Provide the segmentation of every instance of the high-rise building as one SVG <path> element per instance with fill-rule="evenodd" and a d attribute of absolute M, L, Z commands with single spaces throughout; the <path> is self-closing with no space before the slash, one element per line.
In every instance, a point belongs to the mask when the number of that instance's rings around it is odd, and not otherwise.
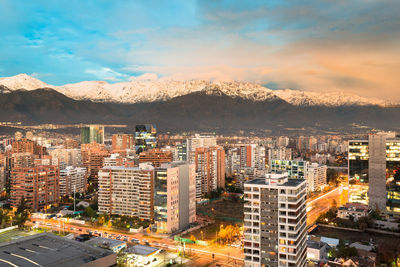
<path fill-rule="evenodd" d="M 394 133 L 381 132 L 383 133 L 370 134 L 368 140 L 350 140 L 348 144 L 349 148 L 348 161 L 349 171 L 348 169 L 350 187 L 349 194 L 349 201 L 367 204 L 373 209 L 377 208 L 382 211 L 400 213 L 400 139 L 396 138 Z"/>
<path fill-rule="evenodd" d="M 209 193 L 214 190 L 225 187 L 225 152 L 223 148 L 216 146 L 218 147 L 201 148 L 197 148 L 195 154 L 195 163 L 197 176 L 196 181 L 196 190 L 197 198 L 201 197 L 201 195 Z"/>
<path fill-rule="evenodd" d="M 306 181 L 306 173 L 309 163 L 310 162 L 299 160 L 272 160 L 270 165 L 270 169 L 268 169 L 272 172 L 287 172 L 290 179 L 305 179 Z"/>
<path fill-rule="evenodd" d="M 99 144 L 95 142 L 88 144 L 81 144 L 82 162 L 83 166 L 87 168 L 88 174 L 88 178 L 91 183 L 96 184 L 97 184 L 98 174 L 99 170 L 103 167 L 104 158 L 109 156 L 110 152 L 107 150 L 103 144 Z"/>
<path fill-rule="evenodd" d="M 177 160 L 182 161 L 186 161 L 188 160 L 187 153 L 187 145 L 186 141 L 181 143 L 180 143 L 176 145 L 178 157 Z"/>
<path fill-rule="evenodd" d="M 268 160 L 267 164 L 271 166 L 272 160 L 292 160 L 292 152 L 291 148 L 281 147 L 277 147 L 279 148 L 270 148 L 268 151 Z"/>
<path fill-rule="evenodd" d="M 118 153 L 114 153 L 107 157 L 104 158 L 103 167 L 116 166 L 123 166 L 125 161 L 125 159 L 121 157 Z"/>
<path fill-rule="evenodd" d="M 24 153 L 13 153 L 11 157 L 11 169 L 14 168 L 20 167 L 24 168 L 33 166 L 34 164 L 35 155 L 31 153 L 26 152 Z"/>
<path fill-rule="evenodd" d="M 84 193 L 86 190 L 87 181 L 86 174 L 86 168 L 78 167 L 68 166 L 64 169 L 60 170 L 60 181 L 59 186 L 60 196 L 68 196 L 74 193 L 74 192 L 79 193 Z"/>
<path fill-rule="evenodd" d="M 49 153 L 52 157 L 53 158 L 57 158 L 61 166 L 82 166 L 82 154 L 80 149 L 75 149 L 56 148 L 54 149 L 49 149 Z"/>
<path fill-rule="evenodd" d="M 187 153 L 186 152 L 187 159 L 190 163 L 194 163 L 195 157 L 195 155 L 197 148 L 203 148 L 214 147 L 217 145 L 216 138 L 215 136 L 205 136 L 197 134 L 195 136 L 188 139 L 187 139 L 186 143 Z"/>
<path fill-rule="evenodd" d="M 309 164 L 306 171 L 306 175 L 308 192 L 314 192 L 312 191 L 322 190 L 323 188 L 327 183 L 327 166 L 325 165 L 321 165 L 317 163 L 313 163 Z"/>
<path fill-rule="evenodd" d="M 99 144 L 104 144 L 104 126 L 100 125 L 89 125 L 81 128 L 81 144 L 89 144 L 93 142 L 95 142 Z"/>
<path fill-rule="evenodd" d="M 39 145 L 35 142 L 31 140 L 25 139 L 27 138 L 22 138 L 12 143 L 12 146 L 11 153 L 30 153 L 39 156 L 45 155 L 46 153 L 46 148 Z"/>
<path fill-rule="evenodd" d="M 155 168 L 154 195 L 154 219 L 157 232 L 164 233 L 171 233 L 188 228 L 191 223 L 195 222 L 196 218 L 196 177 L 194 164 L 190 164 L 183 162 L 174 162 L 169 164 L 162 164 L 160 168 Z"/>
<path fill-rule="evenodd" d="M 109 166 L 102 168 L 99 172 L 98 199 L 99 211 L 104 213 L 131 216 L 146 220 L 153 220 L 154 216 L 154 167 L 149 164 L 143 163 L 145 164 L 139 164 L 139 167 Z"/>
<path fill-rule="evenodd" d="M 155 148 L 150 150 L 141 152 L 139 155 L 139 162 L 141 163 L 150 162 L 155 167 L 160 167 L 162 163 L 168 163 L 173 161 L 173 156 L 171 151 L 163 151 L 159 149 Z"/>
<path fill-rule="evenodd" d="M 244 198 L 245 202 L 244 207 L 244 253 L 245 257 L 244 262 L 244 267 L 278 266 L 293 267 L 302 267 L 306 266 L 306 253 L 307 249 L 306 240 L 306 184 L 305 180 L 299 179 L 289 179 L 286 173 L 276 173 L 272 174 L 266 174 L 266 178 L 258 178 L 245 183 Z"/>
<path fill-rule="evenodd" d="M 10 198 L 12 207 L 17 207 L 20 202 L 21 198 L 25 198 L 27 207 L 35 211 L 45 209 L 51 205 L 57 203 L 59 199 L 59 171 L 58 166 L 52 165 L 38 165 L 31 167 L 14 167 L 11 172 L 11 194 Z"/>
<path fill-rule="evenodd" d="M 141 152 L 156 148 L 157 142 L 157 131 L 155 126 L 151 124 L 147 124 L 143 125 L 136 125 L 135 130 L 135 150 L 137 154 L 141 153 Z"/>
<path fill-rule="evenodd" d="M 121 150 L 133 149 L 134 145 L 134 138 L 133 134 L 113 134 L 112 137 L 112 150 L 115 152 L 117 152 Z"/>

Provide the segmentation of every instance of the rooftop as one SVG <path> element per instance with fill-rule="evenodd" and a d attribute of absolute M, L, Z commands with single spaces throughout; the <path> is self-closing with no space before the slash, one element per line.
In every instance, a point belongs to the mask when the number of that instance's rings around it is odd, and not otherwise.
<path fill-rule="evenodd" d="M 24 237 L 13 241 L 0 244 L 0 261 L 9 265 L 13 265 L 23 267 L 30 267 L 35 265 L 44 266 L 57 266 L 70 267 L 79 266 L 96 260 L 111 255 L 112 252 L 104 249 L 92 247 L 83 243 L 61 237 L 48 233 L 39 234 L 26 237 Z"/>
<path fill-rule="evenodd" d="M 148 246 L 141 245 L 138 245 L 128 248 L 128 252 L 133 253 L 137 255 L 144 256 L 149 256 L 153 254 L 159 250 L 160 249 Z"/>
<path fill-rule="evenodd" d="M 281 184 L 275 184 L 273 185 L 282 186 L 292 186 L 294 187 L 299 185 L 305 181 L 304 179 L 288 179 L 285 183 Z M 246 184 L 267 185 L 268 185 L 265 178 L 257 178 L 250 181 L 246 182 Z"/>

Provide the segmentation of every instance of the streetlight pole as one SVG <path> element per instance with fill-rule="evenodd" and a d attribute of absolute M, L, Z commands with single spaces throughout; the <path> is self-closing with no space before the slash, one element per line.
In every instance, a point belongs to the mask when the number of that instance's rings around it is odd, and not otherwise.
<path fill-rule="evenodd" d="M 73 189 L 74 187 L 74 192 L 73 190 L 74 194 L 74 213 L 75 215 L 76 207 L 76 185 L 74 185 Z"/>

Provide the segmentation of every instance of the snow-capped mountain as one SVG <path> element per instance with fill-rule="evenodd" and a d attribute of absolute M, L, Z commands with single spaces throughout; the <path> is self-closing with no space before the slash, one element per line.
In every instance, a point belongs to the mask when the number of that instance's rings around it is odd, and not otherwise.
<path fill-rule="evenodd" d="M 386 101 L 373 98 L 366 98 L 351 94 L 340 92 L 321 93 L 306 91 L 301 91 L 288 89 L 282 90 L 272 90 L 254 83 L 244 82 L 212 82 L 201 80 L 179 81 L 162 78 L 158 79 L 138 80 L 133 78 L 131 81 L 111 84 L 104 81 L 87 81 L 59 86 L 50 85 L 26 74 L 20 74 L 12 77 L 0 78 L 0 84 L 12 90 L 22 89 L 31 90 L 42 88 L 51 88 L 65 95 L 74 99 L 88 99 L 98 102 L 111 102 L 130 103 L 162 101 L 200 91 L 204 91 L 209 94 L 222 93 L 234 97 L 239 97 L 255 101 L 262 101 L 270 99 L 278 98 L 282 99 L 291 104 L 298 106 L 334 106 L 367 105 L 375 105 L 384 106 Z"/>

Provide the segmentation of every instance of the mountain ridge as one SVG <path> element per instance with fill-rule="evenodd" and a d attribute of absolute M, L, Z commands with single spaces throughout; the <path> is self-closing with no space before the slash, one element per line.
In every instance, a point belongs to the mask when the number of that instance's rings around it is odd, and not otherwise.
<path fill-rule="evenodd" d="M 0 78 L 0 86 L 4 86 L 12 90 L 22 89 L 31 90 L 42 88 L 51 88 L 67 96 L 76 100 L 91 100 L 95 102 L 111 102 L 135 104 L 133 103 L 164 101 L 177 97 L 201 91 L 218 93 L 218 91 L 232 97 L 239 97 L 255 101 L 264 101 L 270 99 L 279 98 L 295 106 L 324 106 L 331 107 L 356 105 L 361 106 L 375 105 L 384 107 L 388 105 L 387 101 L 373 98 L 367 98 L 352 94 L 340 92 L 319 93 L 308 91 L 301 91 L 288 89 L 280 90 L 272 90 L 255 83 L 233 81 L 235 82 L 212 82 L 201 80 L 177 81 L 163 78 L 159 79 L 149 79 L 145 80 L 133 79 L 128 82 L 123 82 L 111 84 L 104 81 L 87 81 L 59 86 L 50 85 L 26 74 L 19 74 L 15 76 Z"/>
<path fill-rule="evenodd" d="M 350 132 L 355 129 L 354 125 L 367 126 L 371 129 L 377 128 L 387 130 L 395 130 L 396 125 L 400 125 L 400 107 L 383 108 L 375 105 L 334 107 L 318 106 L 299 106 L 293 105 L 277 97 L 269 98 L 263 101 L 256 101 L 235 96 L 229 96 L 220 91 L 218 87 L 191 93 L 162 101 L 130 103 L 103 102 L 101 103 L 88 100 L 75 100 L 51 88 L 30 90 L 11 90 L 5 93 L 0 93 L 0 105 L 3 109 L 0 113 L 0 121 L 21 122 L 25 124 L 41 124 L 45 123 L 62 124 L 96 123 L 105 124 L 124 124 L 132 126 L 145 123 L 154 123 L 161 132 L 211 131 L 221 133 L 236 133 L 240 131 L 281 134 L 293 133 L 293 129 L 305 129 L 310 132 Z"/>

